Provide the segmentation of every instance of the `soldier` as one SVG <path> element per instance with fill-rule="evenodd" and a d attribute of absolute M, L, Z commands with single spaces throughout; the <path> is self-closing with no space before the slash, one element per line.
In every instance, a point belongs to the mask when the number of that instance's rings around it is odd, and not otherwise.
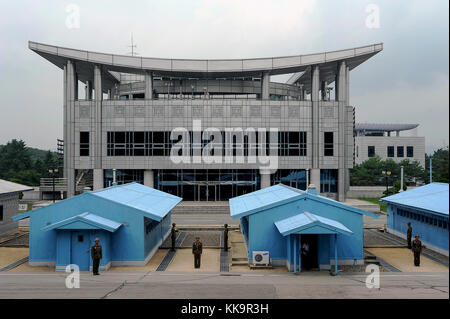
<path fill-rule="evenodd" d="M 99 275 L 98 269 L 99 269 L 100 260 L 102 259 L 102 247 L 103 246 L 99 245 L 99 238 L 96 238 L 95 241 L 95 245 L 91 247 L 91 256 L 93 260 L 93 275 Z"/>
<path fill-rule="evenodd" d="M 171 235 L 171 240 L 172 244 L 171 247 L 171 251 L 175 251 L 176 234 L 178 231 L 177 227 L 176 229 L 176 224 L 174 223 L 172 224 Z"/>
<path fill-rule="evenodd" d="M 422 244 L 420 240 L 419 239 L 419 235 L 417 235 L 416 234 L 415 239 L 412 244 L 412 250 L 414 254 L 414 265 L 418 267 L 419 265 L 420 267 L 420 255 L 422 248 Z"/>
<path fill-rule="evenodd" d="M 228 251 L 228 224 L 224 224 L 224 251 Z"/>
<path fill-rule="evenodd" d="M 412 247 L 411 240 L 412 242 L 412 229 L 411 224 L 412 223 L 408 222 L 407 237 L 407 241 L 408 249 L 411 249 Z"/>
<path fill-rule="evenodd" d="M 202 242 L 201 242 L 199 237 L 196 237 L 196 239 L 194 243 L 193 244 L 192 252 L 194 255 L 194 267 L 196 268 L 200 268 L 201 257 L 202 251 Z"/>

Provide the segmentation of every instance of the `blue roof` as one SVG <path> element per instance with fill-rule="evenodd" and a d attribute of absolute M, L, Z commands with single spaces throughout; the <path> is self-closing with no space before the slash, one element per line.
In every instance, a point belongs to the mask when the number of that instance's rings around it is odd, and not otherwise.
<path fill-rule="evenodd" d="M 91 226 L 90 229 L 103 229 L 111 232 L 115 232 L 122 224 L 106 218 L 93 214 L 86 212 L 54 223 L 46 226 L 41 229 L 45 231 L 55 229 L 79 229 L 79 226 L 75 226 L 80 222 Z"/>
<path fill-rule="evenodd" d="M 305 197 L 341 208 L 356 213 L 369 215 L 378 219 L 378 215 L 350 206 L 341 203 L 326 197 L 309 193 L 283 184 L 278 184 L 273 186 L 269 187 L 247 194 L 232 198 L 229 200 L 230 214 L 232 218 L 239 218 L 253 214 L 257 212 L 281 205 Z"/>
<path fill-rule="evenodd" d="M 150 218 L 159 221 L 171 211 L 178 203 L 182 201 L 182 198 L 175 196 L 135 182 L 126 184 L 114 186 L 96 191 L 90 192 L 88 194 L 99 197 L 134 208 L 143 212 Z"/>
<path fill-rule="evenodd" d="M 449 216 L 449 184 L 443 183 L 432 183 L 420 187 L 395 194 L 381 199 L 380 201 L 382 202 L 400 205 L 428 211 L 434 213 L 446 215 Z"/>
<path fill-rule="evenodd" d="M 182 198 L 175 196 L 135 182 L 131 183 L 112 186 L 107 188 L 85 193 L 51 205 L 65 205 L 71 200 L 77 200 L 78 197 L 85 196 L 94 196 L 135 209 L 147 217 L 157 221 L 161 221 L 178 203 L 182 201 Z M 44 209 L 48 206 L 30 211 L 14 216 L 12 220 L 16 221 L 28 217 L 35 212 L 41 209 Z"/>
<path fill-rule="evenodd" d="M 317 226 L 321 229 L 321 233 L 329 233 L 350 235 L 354 233 L 341 223 L 337 221 L 307 212 L 305 212 L 300 214 L 275 222 L 276 227 L 283 236 L 286 236 L 293 233 L 297 234 L 306 233 L 311 233 L 307 230 Z"/>

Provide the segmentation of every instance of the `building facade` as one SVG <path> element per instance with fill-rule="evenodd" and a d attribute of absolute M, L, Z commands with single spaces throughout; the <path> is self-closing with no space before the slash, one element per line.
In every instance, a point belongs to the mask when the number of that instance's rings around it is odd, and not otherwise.
<path fill-rule="evenodd" d="M 377 154 L 382 160 L 391 159 L 397 162 L 407 159 L 412 162 L 415 161 L 419 162 L 422 167 L 425 167 L 425 137 L 417 136 L 416 131 L 419 124 L 386 124 L 364 123 L 355 123 L 355 164 L 360 164 Z M 409 136 L 407 135 L 401 136 L 399 132 L 408 132 Z M 395 131 L 395 137 L 393 134 Z"/>
<path fill-rule="evenodd" d="M 55 271 L 64 271 L 69 264 L 77 264 L 80 270 L 92 270 L 92 259 L 90 255 L 90 248 L 94 243 L 96 238 L 99 238 L 103 256 L 100 263 L 100 270 L 106 270 L 112 266 L 145 266 L 170 233 L 171 225 L 171 210 L 183 199 L 137 183 L 128 183 L 78 195 L 44 207 L 15 216 L 14 221 L 30 218 L 29 266 L 44 266 L 55 267 Z"/>
<path fill-rule="evenodd" d="M 118 183 L 136 181 L 189 200 L 200 201 L 221 201 L 266 187 L 278 182 L 304 189 L 309 182 L 320 186 L 319 192 L 343 201 L 349 185 L 348 170 L 354 166 L 354 107 L 350 105 L 349 94 L 350 71 L 383 49 L 382 43 L 344 50 L 296 56 L 253 59 L 211 60 L 163 59 L 116 55 L 65 48 L 32 42 L 28 42 L 30 49 L 64 70 L 64 174 L 68 182 L 68 197 L 75 195 L 78 181 L 87 170 L 93 175 L 93 189 L 99 189 L 112 183 L 112 170 L 117 169 Z M 270 82 L 270 75 L 293 74 L 287 83 Z M 79 84 L 85 85 L 85 95 L 80 97 Z"/>
<path fill-rule="evenodd" d="M 0 235 L 8 233 L 18 229 L 18 223 L 12 220 L 12 217 L 18 214 L 19 208 L 19 195 L 21 192 L 30 191 L 34 189 L 28 186 L 15 183 L 0 179 Z"/>
<path fill-rule="evenodd" d="M 304 268 L 327 270 L 332 270 L 332 265 L 357 265 L 364 264 L 363 247 L 363 216 L 367 215 L 378 218 L 376 214 L 343 204 L 332 199 L 318 195 L 316 189 L 309 188 L 307 192 L 281 184 L 278 184 L 262 190 L 230 199 L 230 214 L 232 218 L 239 219 L 247 250 L 249 260 L 252 260 L 253 252 L 268 252 L 273 266 L 287 266 L 290 271 L 300 271 Z M 308 246 L 307 253 L 303 255 L 299 253 L 305 244 Z"/>
<path fill-rule="evenodd" d="M 394 195 L 382 198 L 381 202 L 387 203 L 387 231 L 399 237 L 406 238 L 407 228 L 410 221 L 413 231 L 413 237 L 418 234 L 422 242 L 426 247 L 449 257 L 449 184 L 441 183 L 432 183 L 414 189 L 405 191 Z"/>

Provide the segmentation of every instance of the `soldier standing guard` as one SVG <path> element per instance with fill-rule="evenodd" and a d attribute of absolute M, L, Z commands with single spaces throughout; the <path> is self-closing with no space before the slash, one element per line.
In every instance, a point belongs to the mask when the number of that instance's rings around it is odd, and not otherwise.
<path fill-rule="evenodd" d="M 177 227 L 176 229 L 176 224 L 174 223 L 172 224 L 171 235 L 171 243 L 172 243 L 171 247 L 171 251 L 175 251 L 176 235 L 176 234 L 178 231 Z"/>
<path fill-rule="evenodd" d="M 91 247 L 91 256 L 93 260 L 93 275 L 99 275 L 98 269 L 99 269 L 100 260 L 102 259 L 102 247 L 103 246 L 99 245 L 99 238 L 96 238 L 95 241 L 95 245 Z"/>
<path fill-rule="evenodd" d="M 224 251 L 228 251 L 228 224 L 224 224 Z"/>
<path fill-rule="evenodd" d="M 412 244 L 412 250 L 414 254 L 414 265 L 418 267 L 419 265 L 420 267 L 420 255 L 422 248 L 422 244 L 420 240 L 419 239 L 419 235 L 417 235 L 416 234 L 415 239 Z"/>
<path fill-rule="evenodd" d="M 412 229 L 410 221 L 409 223 L 408 221 L 407 237 L 407 241 L 408 249 L 411 249 L 412 247 L 411 240 L 412 242 Z"/>
<path fill-rule="evenodd" d="M 194 267 L 196 268 L 200 268 L 201 257 L 202 251 L 202 242 L 201 242 L 199 237 L 196 237 L 196 239 L 194 243 L 193 244 L 192 252 L 194 255 Z"/>

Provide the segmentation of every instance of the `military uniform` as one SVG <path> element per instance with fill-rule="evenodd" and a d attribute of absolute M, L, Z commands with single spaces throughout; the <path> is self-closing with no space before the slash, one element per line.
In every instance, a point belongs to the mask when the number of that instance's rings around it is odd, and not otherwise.
<path fill-rule="evenodd" d="M 228 251 L 228 228 L 229 227 L 225 226 L 224 231 L 224 251 Z"/>
<path fill-rule="evenodd" d="M 201 241 L 196 241 L 193 243 L 192 252 L 194 255 L 194 267 L 196 268 L 200 268 L 201 257 L 202 251 L 202 245 Z"/>
<path fill-rule="evenodd" d="M 407 233 L 407 241 L 408 249 L 411 249 L 412 247 L 412 243 L 411 245 L 412 239 L 412 228 L 409 224 L 408 226 Z"/>
<path fill-rule="evenodd" d="M 174 226 L 172 226 L 171 233 L 171 250 L 174 251 L 175 251 L 176 239 L 176 234 L 178 231 L 178 229 Z"/>
<path fill-rule="evenodd" d="M 93 273 L 94 275 L 98 275 L 99 274 L 98 272 L 100 261 L 102 257 L 102 246 L 100 245 L 95 245 L 91 247 L 91 256 L 93 260 Z"/>
<path fill-rule="evenodd" d="M 422 245 L 421 241 L 417 238 L 412 242 L 412 250 L 414 254 L 414 265 L 416 266 L 420 266 L 420 254 L 422 249 Z"/>

